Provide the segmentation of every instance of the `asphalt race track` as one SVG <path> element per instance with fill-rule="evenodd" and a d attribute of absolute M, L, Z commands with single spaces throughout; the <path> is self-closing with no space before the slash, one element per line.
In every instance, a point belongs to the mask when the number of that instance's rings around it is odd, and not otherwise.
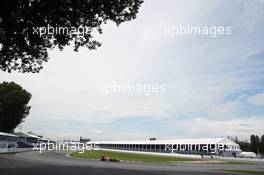
<path fill-rule="evenodd" d="M 221 175 L 228 174 L 226 175 L 239 174 L 237 173 L 230 173 L 218 171 L 225 169 L 243 169 L 260 170 L 264 170 L 263 163 L 240 165 L 242 164 L 214 164 L 180 163 L 168 163 L 164 164 L 150 163 L 133 163 L 121 162 L 117 163 L 109 162 L 103 162 L 95 160 L 91 160 L 76 158 L 67 157 L 67 153 L 63 152 L 46 152 L 41 154 L 38 152 L 27 152 L 14 155 L 0 155 L 0 175 L 70 175 L 76 175 L 80 174 L 91 175 Z"/>

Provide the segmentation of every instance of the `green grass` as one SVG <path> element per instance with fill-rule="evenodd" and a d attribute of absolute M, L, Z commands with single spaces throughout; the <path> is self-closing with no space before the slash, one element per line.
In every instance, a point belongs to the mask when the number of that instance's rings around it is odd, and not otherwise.
<path fill-rule="evenodd" d="M 124 160 L 131 161 L 151 162 L 170 162 L 189 161 L 198 161 L 196 160 L 202 161 L 199 159 L 188 158 L 178 157 L 163 156 L 157 155 L 150 155 L 134 153 L 117 152 L 113 151 L 94 150 L 89 150 L 82 153 L 75 152 L 70 155 L 73 157 L 85 158 L 94 159 L 100 159 L 101 156 L 108 156 L 114 159 Z"/>
<path fill-rule="evenodd" d="M 225 170 L 220 170 L 222 171 L 229 172 L 242 173 L 249 174 L 260 175 L 264 175 L 264 171 L 249 170 L 242 170 L 232 169 L 229 169 Z"/>

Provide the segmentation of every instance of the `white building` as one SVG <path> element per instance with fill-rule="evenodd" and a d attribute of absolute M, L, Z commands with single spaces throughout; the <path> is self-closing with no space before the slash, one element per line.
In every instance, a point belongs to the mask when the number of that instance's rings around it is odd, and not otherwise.
<path fill-rule="evenodd" d="M 27 133 L 17 132 L 19 133 L 15 133 L 15 135 L 17 135 L 20 139 L 21 140 L 25 141 L 29 143 L 38 143 L 42 138 L 33 134 Z"/>
<path fill-rule="evenodd" d="M 235 156 L 241 152 L 239 145 L 228 138 L 205 138 L 203 139 L 186 139 L 164 140 L 150 140 L 142 141 L 144 140 L 134 141 L 103 141 L 93 142 L 91 143 L 100 148 L 106 149 L 127 150 L 131 151 L 154 152 L 170 153 L 187 154 L 195 154 L 212 155 L 212 154 L 220 156 Z"/>
<path fill-rule="evenodd" d="M 0 152 L 5 152 L 9 149 L 15 148 L 17 147 L 17 143 L 18 137 L 16 135 L 8 133 L 2 132 L 0 132 Z"/>

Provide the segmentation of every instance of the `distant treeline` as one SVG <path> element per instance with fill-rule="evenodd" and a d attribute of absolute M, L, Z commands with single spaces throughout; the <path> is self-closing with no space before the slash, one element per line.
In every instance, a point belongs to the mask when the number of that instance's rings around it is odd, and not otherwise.
<path fill-rule="evenodd" d="M 263 134 L 260 138 L 258 135 L 251 135 L 250 137 L 250 141 L 242 141 L 240 140 L 236 137 L 229 137 L 230 139 L 239 144 L 241 150 L 244 151 L 255 152 L 253 153 L 264 155 L 264 136 Z"/>

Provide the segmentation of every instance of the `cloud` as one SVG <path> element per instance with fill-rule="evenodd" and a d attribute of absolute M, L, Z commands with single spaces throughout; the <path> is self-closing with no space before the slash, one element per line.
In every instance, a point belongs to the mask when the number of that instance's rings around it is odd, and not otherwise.
<path fill-rule="evenodd" d="M 90 133 L 93 134 L 102 134 L 104 132 L 102 130 L 98 129 L 90 129 Z"/>
<path fill-rule="evenodd" d="M 136 20 L 125 23 L 118 27 L 110 23 L 104 26 L 104 32 L 100 39 L 103 44 L 97 51 L 91 51 L 84 48 L 77 53 L 70 47 L 61 52 L 55 49 L 49 52 L 51 59 L 44 67 L 40 74 L 11 74 L 0 72 L 0 81 L 15 81 L 33 94 L 31 102 L 31 112 L 24 122 L 24 130 L 40 131 L 55 137 L 63 137 L 63 133 L 67 133 L 71 136 L 77 138 L 81 135 L 91 135 L 97 138 L 103 137 L 107 139 L 132 138 L 142 138 L 150 134 L 144 130 L 140 133 L 120 131 L 116 130 L 122 119 L 132 119 L 127 123 L 133 127 L 136 119 L 149 119 L 164 124 L 160 128 L 160 136 L 164 137 L 172 132 L 185 137 L 200 137 L 221 135 L 217 128 L 222 127 L 225 135 L 241 134 L 245 137 L 246 133 L 262 131 L 258 122 L 263 120 L 263 111 L 258 111 L 259 115 L 255 116 L 255 109 L 248 102 L 258 105 L 263 106 L 263 95 L 259 94 L 246 100 L 252 92 L 261 91 L 263 87 L 264 62 L 263 57 L 264 50 L 262 42 L 264 21 L 261 9 L 264 1 L 216 1 L 192 0 L 187 4 L 183 1 L 168 0 L 165 4 L 158 0 L 145 1 Z M 115 94 L 106 95 L 98 92 L 98 88 L 114 82 L 125 83 L 156 84 L 164 84 L 168 85 L 164 94 L 152 96 Z M 209 36 L 181 36 L 173 37 L 167 36 L 164 32 L 165 27 L 178 25 L 179 24 L 186 24 L 198 26 L 208 26 L 215 25 L 232 26 L 232 35 L 213 38 Z M 176 124 L 174 130 L 166 130 L 172 123 Z M 109 126 L 107 130 L 99 126 L 104 125 Z M 179 124 L 184 132 L 178 132 Z M 246 126 L 248 120 L 250 125 Z"/>
<path fill-rule="evenodd" d="M 201 137 L 201 135 L 204 137 L 219 137 L 224 136 L 222 137 L 231 136 L 237 136 L 241 139 L 249 139 L 250 134 L 254 134 L 261 135 L 264 133 L 264 129 L 262 125 L 264 121 L 264 117 L 262 116 L 258 116 L 256 117 L 240 118 L 227 120 L 223 121 L 204 118 L 196 118 L 192 120 L 174 122 L 174 126 L 180 128 L 182 135 L 186 135 L 190 137 L 191 134 L 193 138 L 194 137 Z"/>
<path fill-rule="evenodd" d="M 257 94 L 248 98 L 248 102 L 258 106 L 264 106 L 264 93 L 259 93 L 261 94 Z"/>
<path fill-rule="evenodd" d="M 251 32 L 256 32 L 256 27 L 262 24 L 264 20 L 262 19 L 264 18 L 260 17 L 264 15 L 264 13 L 262 9 L 264 8 L 264 1 L 262 0 L 255 0 L 251 1 L 246 1 L 242 3 L 241 8 L 242 10 L 239 21 L 241 21 L 240 25 L 244 26 L 243 27 Z M 255 20 L 250 20 L 253 19 Z"/>
<path fill-rule="evenodd" d="M 231 101 L 224 103 L 210 106 L 206 112 L 209 118 L 214 118 L 216 120 L 229 120 L 234 118 L 238 118 L 237 113 L 240 109 L 241 107 L 241 105 L 239 101 Z M 230 117 L 231 116 L 233 117 Z"/>

